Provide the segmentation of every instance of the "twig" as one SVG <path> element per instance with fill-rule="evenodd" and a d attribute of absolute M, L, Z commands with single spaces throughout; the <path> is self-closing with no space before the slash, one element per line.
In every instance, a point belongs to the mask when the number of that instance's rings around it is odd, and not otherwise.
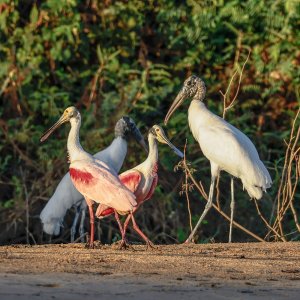
<path fill-rule="evenodd" d="M 294 134 L 296 127 L 296 122 L 299 116 L 300 112 L 300 106 L 293 121 L 289 141 L 287 147 L 283 169 L 279 187 L 277 194 L 277 216 L 273 225 L 273 230 L 279 228 L 281 235 L 284 235 L 283 230 L 282 224 L 282 220 L 288 208 L 291 207 L 292 213 L 293 213 L 297 228 L 298 221 L 295 210 L 292 203 L 294 199 L 295 192 L 299 177 L 299 173 L 297 171 L 297 157 L 300 147 L 296 148 L 299 141 L 300 135 L 300 128 L 299 126 L 295 137 Z M 296 164 L 296 180 L 293 188 L 292 183 L 292 165 L 295 160 Z"/>
<path fill-rule="evenodd" d="M 14 70 L 10 71 L 7 77 L 4 81 L 0 90 L 0 97 L 4 91 L 9 83 L 11 81 L 12 77 L 16 71 L 16 69 L 12 69 Z"/>
<path fill-rule="evenodd" d="M 263 216 L 260 210 L 256 199 L 254 199 L 254 202 L 258 213 L 261 218 L 265 224 L 277 237 L 283 241 L 285 241 L 284 237 L 280 236 L 278 232 L 271 227 L 267 221 Z"/>
<path fill-rule="evenodd" d="M 243 73 L 245 66 L 250 58 L 251 50 L 249 50 L 247 57 L 244 63 L 243 63 L 241 71 L 239 77 L 238 84 L 235 95 L 234 96 L 232 100 L 227 104 L 227 102 L 226 100 L 232 83 L 238 71 L 238 70 L 235 71 L 231 78 L 226 91 L 225 94 L 220 90 L 219 92 L 223 97 L 223 119 L 225 119 L 226 112 L 233 107 L 239 92 L 242 78 Z"/>
<path fill-rule="evenodd" d="M 185 191 L 187 203 L 189 216 L 189 221 L 191 233 L 193 231 L 192 220 L 191 210 L 190 205 L 189 193 L 188 176 L 187 170 L 185 168 Z M 184 163 L 186 166 L 186 154 L 187 138 L 185 143 L 184 150 Z"/>

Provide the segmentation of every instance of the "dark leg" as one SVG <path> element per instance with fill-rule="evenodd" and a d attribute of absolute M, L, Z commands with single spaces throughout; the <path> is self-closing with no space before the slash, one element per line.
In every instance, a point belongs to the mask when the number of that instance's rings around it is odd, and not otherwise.
<path fill-rule="evenodd" d="M 71 243 L 74 243 L 76 231 L 76 228 L 78 220 L 81 210 L 81 206 L 80 205 L 76 207 L 76 211 L 72 226 L 70 231 L 71 235 Z"/>
<path fill-rule="evenodd" d="M 80 239 L 83 244 L 85 241 L 84 223 L 84 222 L 86 214 L 86 205 L 83 207 L 81 207 L 81 217 L 79 229 Z"/>
<path fill-rule="evenodd" d="M 148 247 L 153 248 L 155 248 L 154 245 L 148 238 L 140 229 L 136 223 L 135 219 L 134 218 L 133 214 L 130 214 L 134 230 L 139 234 L 146 243 L 147 247 L 148 249 Z"/>

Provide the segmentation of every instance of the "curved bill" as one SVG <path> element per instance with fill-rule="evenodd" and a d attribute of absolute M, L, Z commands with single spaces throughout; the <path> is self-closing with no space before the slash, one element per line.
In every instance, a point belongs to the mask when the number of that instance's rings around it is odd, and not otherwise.
<path fill-rule="evenodd" d="M 137 127 L 135 127 L 133 132 L 133 136 L 138 143 L 144 148 L 147 153 L 148 153 L 148 147 L 140 131 Z"/>
<path fill-rule="evenodd" d="M 164 123 L 166 126 L 171 116 L 174 112 L 182 103 L 185 99 L 186 98 L 186 94 L 184 89 L 181 89 L 177 96 L 173 102 L 165 118 Z"/>
<path fill-rule="evenodd" d="M 174 146 L 166 136 L 162 128 L 161 127 L 159 132 L 156 132 L 157 140 L 162 143 L 167 144 L 175 153 L 177 155 L 182 158 L 184 157 L 184 154 L 178 149 Z"/>
<path fill-rule="evenodd" d="M 40 142 L 44 142 L 52 133 L 54 131 L 64 123 L 68 121 L 67 117 L 64 115 L 62 115 L 58 121 L 50 128 L 44 133 L 40 139 Z"/>

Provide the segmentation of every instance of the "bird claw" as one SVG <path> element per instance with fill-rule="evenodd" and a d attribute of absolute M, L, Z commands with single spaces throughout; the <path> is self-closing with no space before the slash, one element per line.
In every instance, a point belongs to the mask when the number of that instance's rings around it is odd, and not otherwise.
<path fill-rule="evenodd" d="M 148 251 L 150 247 L 150 250 L 155 250 L 159 249 L 149 240 L 146 242 L 146 251 Z"/>
<path fill-rule="evenodd" d="M 135 250 L 127 241 L 126 239 L 122 239 L 121 242 L 120 247 L 119 245 L 119 250 L 127 250 L 132 249 L 130 250 Z"/>
<path fill-rule="evenodd" d="M 183 243 L 186 244 L 195 244 L 195 243 L 194 239 L 188 239 Z"/>
<path fill-rule="evenodd" d="M 95 247 L 94 243 L 90 244 L 92 243 L 86 243 L 85 246 L 86 249 L 94 249 Z"/>

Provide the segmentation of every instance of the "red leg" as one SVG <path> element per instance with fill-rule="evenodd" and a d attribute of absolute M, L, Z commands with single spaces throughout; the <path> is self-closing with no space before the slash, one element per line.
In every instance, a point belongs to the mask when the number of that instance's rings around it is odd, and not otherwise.
<path fill-rule="evenodd" d="M 141 236 L 146 243 L 147 245 L 147 249 L 149 245 L 150 248 L 154 248 L 154 245 L 148 238 L 140 229 L 136 223 L 135 219 L 134 218 L 133 214 L 130 214 L 132 221 L 134 230 Z"/>
<path fill-rule="evenodd" d="M 129 224 L 130 218 L 131 220 L 131 215 L 129 214 L 126 219 L 124 223 L 123 229 L 124 233 L 124 238 L 126 234 L 126 232 Z"/>
<path fill-rule="evenodd" d="M 119 216 L 116 210 L 114 210 L 115 218 L 117 221 L 119 228 L 122 238 L 123 240 L 124 232 L 121 222 L 119 218 Z"/>
<path fill-rule="evenodd" d="M 93 201 L 87 198 L 85 199 L 86 201 L 89 209 L 90 225 L 90 236 L 89 247 L 92 248 L 94 247 L 94 218 L 93 205 Z"/>
<path fill-rule="evenodd" d="M 126 238 L 126 233 L 129 222 L 131 218 L 131 215 L 128 215 L 124 223 L 123 228 L 122 241 L 120 247 L 120 249 L 129 247 L 129 245 Z"/>

